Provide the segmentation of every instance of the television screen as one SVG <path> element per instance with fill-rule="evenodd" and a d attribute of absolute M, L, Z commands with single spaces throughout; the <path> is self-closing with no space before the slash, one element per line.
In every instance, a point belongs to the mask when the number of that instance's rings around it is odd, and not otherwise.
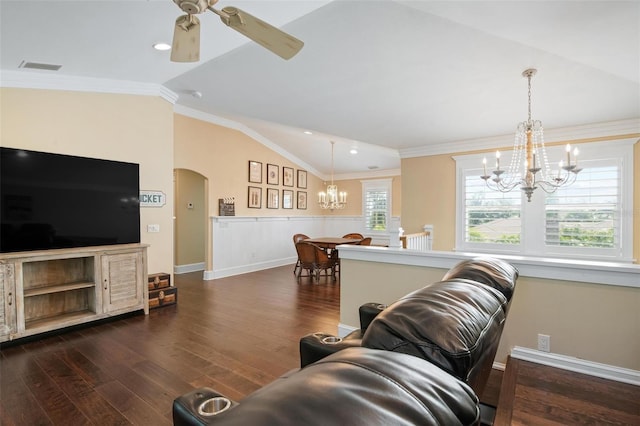
<path fill-rule="evenodd" d="M 140 243 L 139 170 L 138 164 L 6 148 L 0 148 L 0 249 L 1 253 L 46 249 L 136 243 Z"/>

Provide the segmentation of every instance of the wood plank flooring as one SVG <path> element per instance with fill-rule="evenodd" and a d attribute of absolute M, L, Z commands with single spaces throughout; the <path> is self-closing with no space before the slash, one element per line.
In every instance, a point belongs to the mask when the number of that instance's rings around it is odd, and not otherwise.
<path fill-rule="evenodd" d="M 496 416 L 494 422 L 495 426 L 511 425 L 640 425 L 640 387 L 598 378 L 561 369 L 542 366 L 535 363 L 509 358 L 504 375 Z"/>
<path fill-rule="evenodd" d="M 300 336 L 320 330 L 335 333 L 339 317 L 339 284 L 321 277 L 320 284 L 310 284 L 306 278 L 299 285 L 292 274 L 293 265 L 211 281 L 202 281 L 202 272 L 175 276 L 179 304 L 152 310 L 149 316 L 140 315 L 69 331 L 37 340 L 3 347 L 0 351 L 0 425 L 171 425 L 171 405 L 174 398 L 197 387 L 209 386 L 237 401 L 299 365 L 298 348 Z M 567 424 L 565 414 L 554 423 L 553 418 L 561 413 L 580 413 L 580 424 L 599 424 L 600 419 L 609 417 L 608 410 L 621 412 L 619 393 L 623 392 L 631 398 L 638 397 L 638 388 L 619 387 L 610 383 L 609 393 L 597 393 L 598 403 L 592 415 L 585 405 L 577 405 L 573 396 L 553 393 L 550 389 L 581 389 L 580 395 L 588 395 L 594 386 L 589 378 L 572 381 L 572 373 L 566 378 L 549 381 L 546 367 L 534 366 L 517 369 L 515 378 L 511 378 L 509 364 L 499 396 L 500 374 L 492 375 L 491 384 L 481 400 L 494 405 L 499 399 L 503 417 L 515 424 Z M 632 406 L 623 420 L 613 424 L 640 424 Z"/>

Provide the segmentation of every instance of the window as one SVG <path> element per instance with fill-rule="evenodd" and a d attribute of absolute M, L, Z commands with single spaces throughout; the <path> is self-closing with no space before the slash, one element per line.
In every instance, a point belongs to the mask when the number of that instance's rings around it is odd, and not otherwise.
<path fill-rule="evenodd" d="M 458 250 L 485 252 L 497 252 L 543 256 L 560 256 L 576 258 L 599 258 L 605 260 L 632 261 L 633 141 L 625 140 L 598 143 L 580 144 L 579 166 L 582 170 L 573 184 L 559 189 L 553 193 L 547 194 L 539 187 L 535 190 L 530 203 L 518 188 L 506 193 L 489 190 L 481 178 L 483 155 L 455 156 L 457 167 L 457 201 L 456 246 Z M 547 147 L 548 156 L 551 160 L 562 155 L 562 146 Z"/>
<path fill-rule="evenodd" d="M 379 180 L 370 180 L 362 181 L 363 191 L 363 214 L 365 223 L 364 226 L 367 232 L 387 232 L 390 223 L 391 213 L 391 179 L 381 179 Z"/>

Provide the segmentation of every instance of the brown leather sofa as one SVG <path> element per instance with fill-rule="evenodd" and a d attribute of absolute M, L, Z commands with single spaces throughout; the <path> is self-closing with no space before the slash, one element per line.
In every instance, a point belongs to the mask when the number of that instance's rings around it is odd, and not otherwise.
<path fill-rule="evenodd" d="M 316 334 L 301 338 L 301 350 L 320 348 L 320 355 L 313 355 L 314 361 L 280 378 L 236 403 L 210 389 L 199 389 L 177 398 L 173 405 L 174 425 L 418 425 L 477 425 L 480 419 L 479 396 L 486 382 L 502 331 L 518 274 L 514 267 L 498 259 L 480 258 L 463 262 L 450 270 L 443 280 L 410 293 L 387 307 L 379 306 L 360 318 L 365 330 L 357 330 L 349 344 L 335 343 Z"/>

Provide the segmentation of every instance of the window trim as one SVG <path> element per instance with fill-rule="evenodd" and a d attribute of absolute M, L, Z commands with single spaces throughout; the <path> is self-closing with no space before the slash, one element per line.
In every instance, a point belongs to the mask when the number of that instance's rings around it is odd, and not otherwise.
<path fill-rule="evenodd" d="M 363 227 L 366 231 L 367 234 L 376 235 L 387 235 L 390 231 L 392 223 L 392 178 L 387 178 L 385 179 L 381 179 L 361 180 L 362 188 L 362 207 Z M 384 189 L 387 193 L 387 202 L 385 226 L 385 230 L 373 230 L 367 228 L 367 216 L 366 197 L 367 191 L 373 190 L 375 189 Z"/>
<path fill-rule="evenodd" d="M 511 245 L 476 243 L 465 242 L 465 206 L 464 202 L 465 192 L 465 172 L 477 169 L 478 179 L 482 172 L 482 159 L 493 153 L 485 153 L 453 156 L 456 166 L 456 196 L 455 251 L 471 251 L 485 253 L 517 254 L 535 257 L 548 257 L 559 256 L 578 259 L 593 259 L 624 262 L 633 262 L 633 176 L 634 170 L 633 145 L 638 142 L 637 138 L 611 140 L 603 142 L 593 142 L 577 144 L 581 157 L 608 159 L 616 159 L 620 168 L 620 245 L 613 249 L 578 249 L 571 247 L 545 246 L 543 237 L 536 241 L 530 237 L 532 229 L 544 229 L 544 202 L 546 194 L 540 187 L 535 192 L 530 203 L 526 201 L 524 194 L 521 206 L 521 222 L 527 225 L 522 228 L 521 244 Z M 546 147 L 549 159 L 558 157 L 564 148 L 564 144 Z M 500 151 L 510 157 L 512 150 Z M 520 191 L 517 187 L 514 191 Z"/>

